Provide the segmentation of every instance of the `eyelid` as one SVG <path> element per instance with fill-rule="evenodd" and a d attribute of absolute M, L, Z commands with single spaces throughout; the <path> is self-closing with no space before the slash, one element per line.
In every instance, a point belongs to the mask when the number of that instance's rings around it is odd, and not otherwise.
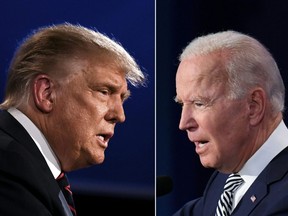
<path fill-rule="evenodd" d="M 194 101 L 193 104 L 198 107 L 208 106 L 207 105 L 205 102 L 197 100 L 198 101 Z"/>
<path fill-rule="evenodd" d="M 192 99 L 194 100 L 184 102 L 180 100 L 176 97 L 174 99 L 175 102 L 182 106 L 186 105 L 184 104 L 188 105 L 188 104 L 201 107 L 206 106 L 208 105 L 207 101 L 200 99 Z"/>
<path fill-rule="evenodd" d="M 112 92 L 108 89 L 101 89 L 100 92 L 110 94 Z"/>

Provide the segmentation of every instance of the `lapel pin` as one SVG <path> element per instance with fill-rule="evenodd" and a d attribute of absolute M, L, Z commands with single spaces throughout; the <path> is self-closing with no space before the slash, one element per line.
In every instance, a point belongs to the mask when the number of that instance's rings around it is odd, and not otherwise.
<path fill-rule="evenodd" d="M 254 203 L 256 200 L 256 196 L 254 195 L 253 194 L 250 198 L 250 200 Z"/>

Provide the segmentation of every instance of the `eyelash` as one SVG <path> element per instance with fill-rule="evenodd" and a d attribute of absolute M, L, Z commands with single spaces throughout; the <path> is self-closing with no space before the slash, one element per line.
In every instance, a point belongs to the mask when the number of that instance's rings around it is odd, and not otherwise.
<path fill-rule="evenodd" d="M 110 93 L 110 91 L 108 90 L 100 90 L 100 92 L 104 95 L 109 95 Z"/>
<path fill-rule="evenodd" d="M 100 93 L 104 96 L 108 96 L 114 93 L 109 90 L 99 90 Z M 127 98 L 123 96 L 122 98 L 121 96 L 122 103 L 123 103 L 129 98 Z"/>
<path fill-rule="evenodd" d="M 200 101 L 196 101 L 192 103 L 194 104 L 194 105 L 198 107 L 202 107 L 206 105 L 202 102 Z"/>
<path fill-rule="evenodd" d="M 190 103 L 186 103 L 186 104 L 190 104 L 198 108 L 203 108 L 207 106 L 208 105 L 201 101 L 191 101 Z M 184 103 L 183 102 L 177 102 L 183 109 Z"/>

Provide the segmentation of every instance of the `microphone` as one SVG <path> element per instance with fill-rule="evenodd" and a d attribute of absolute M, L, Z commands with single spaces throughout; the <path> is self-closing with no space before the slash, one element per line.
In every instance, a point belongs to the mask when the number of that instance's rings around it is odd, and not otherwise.
<path fill-rule="evenodd" d="M 171 177 L 167 176 L 157 176 L 156 189 L 156 193 L 157 197 L 165 195 L 171 192 L 173 188 L 173 182 Z"/>

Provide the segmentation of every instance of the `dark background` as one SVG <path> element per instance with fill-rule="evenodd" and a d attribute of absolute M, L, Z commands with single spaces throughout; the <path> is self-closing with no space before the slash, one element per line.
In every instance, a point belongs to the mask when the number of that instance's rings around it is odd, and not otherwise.
<path fill-rule="evenodd" d="M 28 33 L 37 27 L 60 23 L 68 22 L 94 28 L 119 41 L 137 61 L 148 76 L 148 87 L 131 88 L 132 96 L 124 105 L 126 113 L 126 123 L 116 126 L 115 135 L 109 143 L 109 147 L 106 151 L 106 158 L 104 164 L 69 173 L 69 178 L 79 216 L 86 215 L 112 215 L 112 211 L 122 215 L 135 215 L 134 207 L 138 209 L 136 215 L 155 215 L 154 187 L 155 166 L 154 159 L 154 136 L 155 130 L 154 107 L 154 81 L 155 77 L 154 68 L 154 51 L 155 27 L 154 23 L 155 7 L 154 0 L 137 1 L 129 0 L 118 1 L 114 0 L 99 1 L 95 0 L 48 0 L 2 0 L 0 5 L 0 99 L 3 99 L 6 74 L 10 61 L 17 46 Z"/>
<path fill-rule="evenodd" d="M 189 141 L 185 132 L 179 130 L 178 126 L 181 112 L 181 108 L 175 103 L 173 99 L 175 95 L 175 76 L 178 64 L 178 57 L 184 47 L 193 39 L 198 36 L 208 33 L 231 29 L 245 33 L 255 37 L 267 47 L 275 58 L 283 77 L 285 85 L 288 87 L 288 63 L 287 59 L 288 37 L 288 3 L 284 0 L 219 0 L 215 1 L 211 0 L 156 0 L 157 29 L 156 36 L 156 57 L 157 61 L 156 68 L 156 114 L 156 129 L 157 133 L 156 140 L 157 145 L 156 150 L 156 170 L 157 176 L 163 175 L 167 175 L 172 177 L 174 185 L 173 192 L 157 198 L 157 215 L 162 216 L 167 216 L 171 215 L 181 207 L 184 203 L 201 195 L 212 170 L 203 168 L 194 149 L 194 144 Z M 287 122 L 287 114 L 285 114 L 285 121 Z"/>
<path fill-rule="evenodd" d="M 175 89 L 175 75 L 178 64 L 178 57 L 182 50 L 193 38 L 207 33 L 230 29 L 249 34 L 260 40 L 271 52 L 278 64 L 286 85 L 288 81 L 288 64 L 286 51 L 288 47 L 288 32 L 287 28 L 288 14 L 288 6 L 285 0 L 217 0 L 156 0 L 156 42 L 157 75 L 156 80 L 156 131 L 154 125 L 154 0 L 135 1 L 131 0 L 118 1 L 114 0 L 99 1 L 55 0 L 45 1 L 25 0 L 0 1 L 0 98 L 2 98 L 7 68 L 16 46 L 31 30 L 40 26 L 65 22 L 78 23 L 87 27 L 94 27 L 112 37 L 116 38 L 135 58 L 149 76 L 148 88 L 132 89 L 132 97 L 125 104 L 127 118 L 125 123 L 118 126 L 115 134 L 106 153 L 106 161 L 101 165 L 69 173 L 69 177 L 74 193 L 79 215 L 112 215 L 112 210 L 124 215 L 154 215 L 154 135 L 156 135 L 156 157 L 157 167 L 156 176 L 167 175 L 172 177 L 174 184 L 173 192 L 157 198 L 157 216 L 167 216 L 171 215 L 186 202 L 201 195 L 207 180 L 212 171 L 202 167 L 197 156 L 194 151 L 194 145 L 187 140 L 186 133 L 178 130 L 181 108 L 174 103 Z"/>

